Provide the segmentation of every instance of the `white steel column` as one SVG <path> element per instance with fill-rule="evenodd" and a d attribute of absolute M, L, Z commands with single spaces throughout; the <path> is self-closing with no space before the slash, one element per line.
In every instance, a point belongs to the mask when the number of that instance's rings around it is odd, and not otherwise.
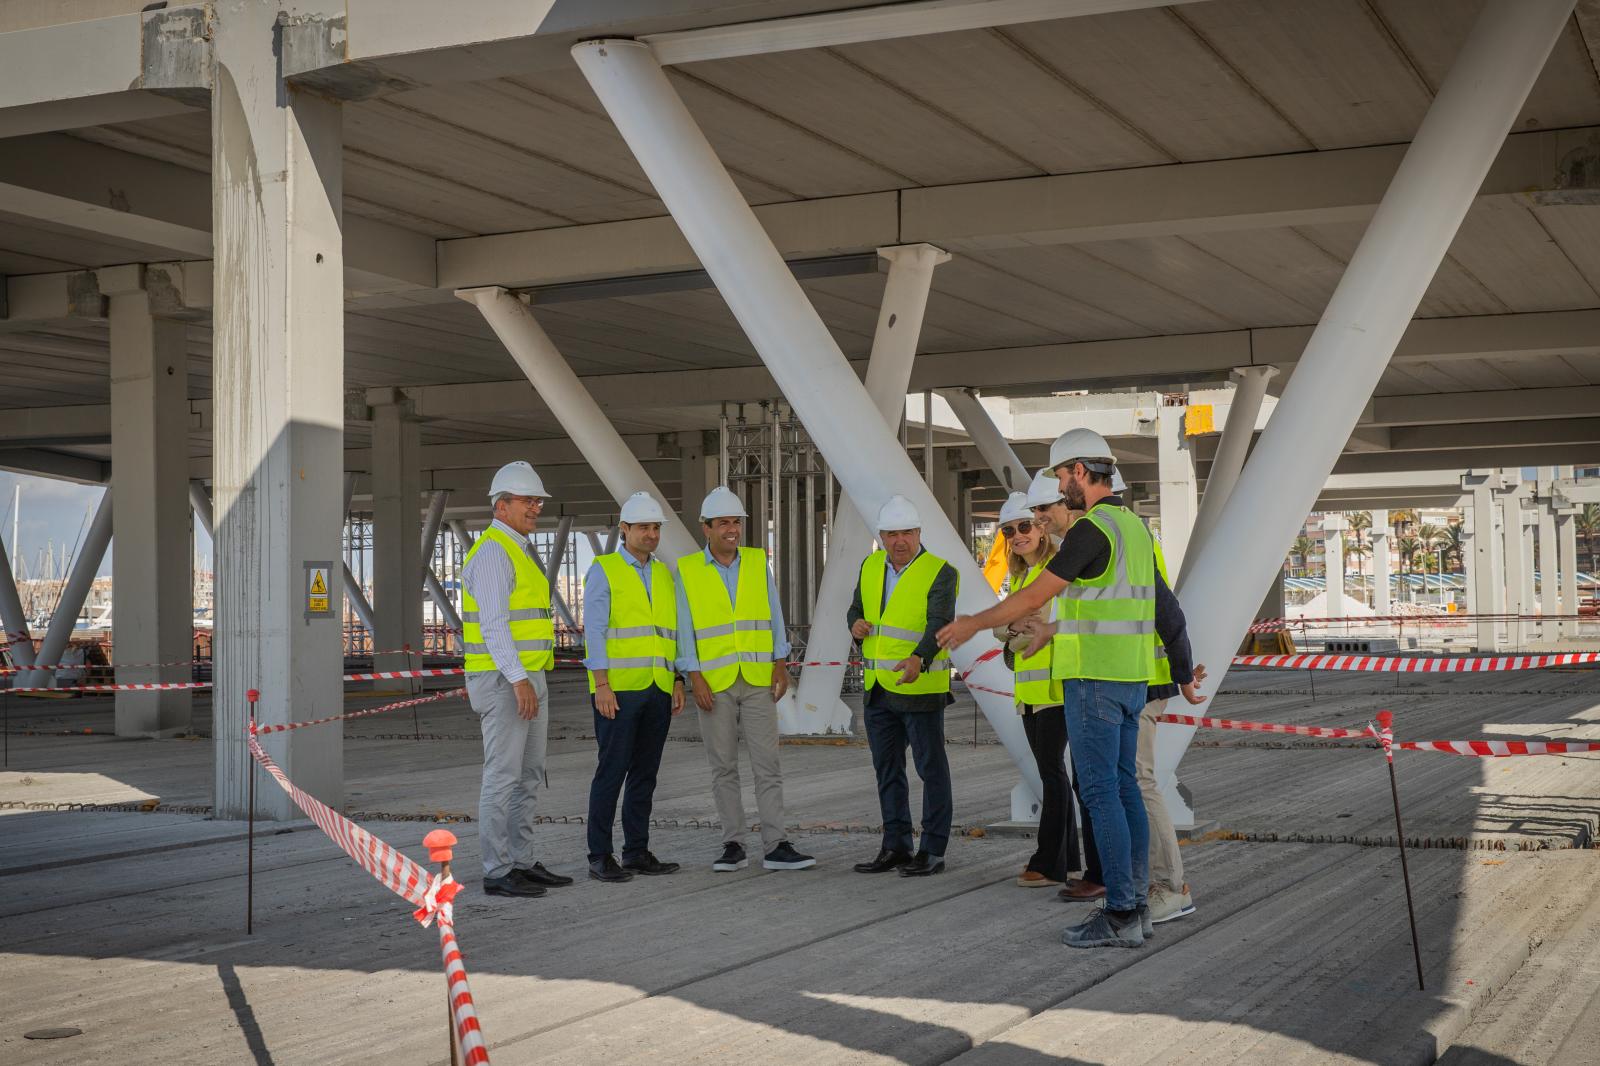
<path fill-rule="evenodd" d="M 866 391 L 882 422 L 897 433 L 935 267 L 949 260 L 949 254 L 929 244 L 880 248 L 877 253 L 890 263 L 865 378 Z M 848 658 L 853 642 L 844 623 L 860 568 L 875 536 L 847 495 L 841 496 L 829 532 L 826 557 L 818 590 L 806 653 L 808 662 L 842 662 Z M 850 733 L 854 713 L 840 698 L 846 670 L 843 666 L 812 666 L 803 668 L 796 686 L 780 703 L 780 731 L 786 734 Z"/>
<path fill-rule="evenodd" d="M 449 524 L 452 531 L 465 547 L 470 550 L 474 543 L 474 537 L 467 527 L 463 519 L 450 519 Z"/>
<path fill-rule="evenodd" d="M 1328 515 L 1323 519 L 1326 592 L 1326 615 L 1330 617 L 1344 617 L 1346 613 L 1344 583 L 1345 570 L 1343 533 L 1349 526 L 1343 515 Z"/>
<path fill-rule="evenodd" d="M 477 307 L 619 506 L 634 492 L 645 491 L 655 497 L 667 519 L 662 526 L 659 554 L 667 563 L 698 550 L 698 542 L 582 383 L 522 300 L 499 286 L 457 291 L 456 295 Z"/>
<path fill-rule="evenodd" d="M 246 690 L 260 690 L 259 719 L 266 724 L 321 717 L 341 708 L 343 695 L 340 598 L 330 595 L 330 613 L 308 617 L 307 565 L 336 565 L 341 556 L 344 390 L 341 109 L 337 101 L 284 84 L 279 75 L 277 6 L 226 0 L 215 5 L 211 28 L 214 63 L 211 135 L 215 277 L 213 343 L 217 603 L 214 713 L 216 818 L 243 817 L 253 762 L 246 749 Z M 272 734 L 263 743 L 278 764 L 299 786 L 335 808 L 343 805 L 342 730 L 326 727 Z M 269 784 L 256 790 L 257 812 L 268 817 L 299 818 L 298 810 L 283 791 Z"/>
<path fill-rule="evenodd" d="M 422 574 L 425 589 L 432 600 L 443 624 L 459 641 L 462 631 L 462 623 L 446 591 L 433 568 L 432 562 L 449 494 L 445 489 L 432 493 L 424 522 L 421 546 Z"/>
<path fill-rule="evenodd" d="M 1577 541 L 1576 518 L 1580 511 L 1578 507 L 1567 507 L 1558 512 L 1556 519 L 1560 576 L 1561 614 L 1576 615 L 1578 611 L 1577 584 Z M 1562 620 L 1561 633 L 1563 637 L 1576 637 L 1579 632 L 1578 621 L 1574 618 Z"/>
<path fill-rule="evenodd" d="M 969 389 L 938 389 L 938 394 L 945 399 L 984 459 L 1008 492 L 1026 492 L 1032 477 L 1016 454 L 1009 440 L 1004 436 L 974 392 Z"/>
<path fill-rule="evenodd" d="M 82 607 L 89 592 L 112 536 L 113 492 L 109 486 L 104 493 L 62 590 L 40 646 L 35 662 L 47 666 L 61 663 Z M 18 674 L 17 687 L 55 687 L 58 671 L 40 669 Z"/>
<path fill-rule="evenodd" d="M 530 549 L 536 562 L 549 581 L 553 608 L 569 628 L 576 630 L 578 625 L 558 586 L 559 571 L 567 549 L 573 517 L 564 515 L 558 522 L 549 562 L 542 558 L 537 548 L 530 543 Z"/>
<path fill-rule="evenodd" d="M 1376 509 L 1371 511 L 1371 525 L 1367 535 L 1371 548 L 1374 614 L 1381 617 L 1390 615 L 1392 611 L 1391 597 L 1390 534 L 1387 509 Z"/>
<path fill-rule="evenodd" d="M 111 486 L 117 517 L 117 547 L 112 560 L 115 607 L 113 618 L 117 683 L 182 682 L 192 677 L 184 661 L 192 659 L 193 585 L 188 477 L 187 330 L 185 323 L 153 315 L 141 268 L 122 268 L 127 284 L 102 294 L 109 296 L 111 410 L 111 443 L 115 474 Z M 187 690 L 115 692 L 115 734 L 120 737 L 169 737 L 187 731 L 191 722 L 191 693 Z"/>
<path fill-rule="evenodd" d="M 1557 504 L 1553 494 L 1554 468 L 1544 471 L 1539 481 L 1537 500 L 1538 558 L 1537 562 L 1539 602 L 1543 620 L 1539 627 L 1540 639 L 1548 641 L 1559 639 L 1561 627 L 1556 617 L 1562 613 L 1559 596 L 1559 570 L 1556 519 Z"/>
<path fill-rule="evenodd" d="M 1573 7 L 1573 0 L 1491 0 L 1484 6 L 1417 132 L 1307 345 L 1214 530 L 1196 560 L 1185 589 L 1196 658 L 1210 669 L 1209 691 L 1221 688 L 1233 652 L 1269 580 L 1313 505 L 1431 281 Z M 1158 737 L 1157 773 L 1164 786 L 1170 782 L 1195 729 L 1168 724 Z M 1185 804 L 1172 807 L 1175 822 L 1189 821 Z M 1178 799 L 1168 787 L 1169 805 Z"/>
<path fill-rule="evenodd" d="M 1218 447 L 1209 469 L 1204 490 L 1185 555 L 1195 556 L 1212 531 L 1237 480 L 1249 451 L 1268 384 L 1278 372 L 1277 366 L 1262 366 L 1235 367 L 1231 374 L 1235 386 L 1229 406 L 1229 414 L 1219 439 Z"/>
<path fill-rule="evenodd" d="M 996 602 L 966 541 L 942 515 L 942 509 L 916 471 L 810 302 L 646 45 L 631 41 L 604 40 L 579 43 L 572 48 L 579 66 L 687 240 L 859 511 L 872 515 L 892 494 L 907 496 L 923 517 L 923 540 L 930 550 L 950 561 L 963 577 L 959 605 L 968 613 Z M 1010 672 L 999 655 L 977 660 L 999 646 L 987 633 L 954 650 L 955 668 L 972 674 L 973 694 L 1037 797 L 1041 793 L 1036 766 L 1011 699 L 983 689 L 1010 690 Z"/>
<path fill-rule="evenodd" d="M 22 667 L 31 666 L 35 661 L 31 638 L 31 633 L 15 582 L 12 565 L 7 555 L 4 543 L 0 540 L 0 643 L 12 642 L 6 651 L 15 664 Z M 13 534 L 13 551 L 17 539 Z"/>
<path fill-rule="evenodd" d="M 1199 508 L 1194 451 L 1185 433 L 1186 407 L 1161 406 L 1157 416 L 1160 540 L 1168 573 L 1176 580 L 1181 574 Z"/>
<path fill-rule="evenodd" d="M 1526 525 L 1522 506 L 1529 491 L 1518 470 L 1506 489 L 1498 495 L 1502 511 L 1502 522 L 1505 611 L 1510 617 L 1506 623 L 1506 632 L 1514 650 L 1520 650 L 1528 628 L 1526 620 L 1520 617 L 1531 613 L 1532 605 L 1527 595 L 1530 575 L 1527 571 Z"/>
<path fill-rule="evenodd" d="M 423 647 L 422 604 L 422 560 L 418 537 L 419 506 L 421 497 L 420 425 L 411 415 L 408 403 L 395 390 L 382 390 L 384 395 L 369 395 L 373 414 L 371 488 L 373 523 L 372 606 L 376 628 L 373 633 L 374 651 L 397 652 L 374 656 L 374 671 L 400 671 L 418 668 L 419 660 L 398 650 L 408 646 L 420 653 Z M 413 681 L 397 687 L 420 690 L 420 683 Z"/>

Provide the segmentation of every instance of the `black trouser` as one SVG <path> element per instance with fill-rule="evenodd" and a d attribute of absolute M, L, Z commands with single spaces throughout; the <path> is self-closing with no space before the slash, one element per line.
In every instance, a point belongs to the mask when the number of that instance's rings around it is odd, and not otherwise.
<path fill-rule="evenodd" d="M 639 857 L 648 850 L 650 817 L 659 766 L 672 719 L 670 694 L 653 687 L 644 690 L 615 692 L 619 708 L 615 718 L 607 719 L 595 709 L 594 722 L 599 752 L 597 766 L 591 786 L 587 830 L 589 860 L 594 861 L 613 853 L 613 830 L 619 793 L 622 793 L 623 861 Z"/>
<path fill-rule="evenodd" d="M 1062 706 L 1023 708 L 1022 717 L 1026 736 L 1037 766 L 1043 788 L 1036 849 L 1026 864 L 1026 868 L 1058 881 L 1065 879 L 1068 872 L 1076 868 L 1078 837 L 1073 818 L 1071 783 L 1065 765 L 1066 733 Z"/>
<path fill-rule="evenodd" d="M 914 763 L 923 785 L 922 835 L 920 849 L 937 858 L 945 854 L 953 817 L 952 787 L 944 739 L 944 710 L 916 711 L 896 711 L 868 705 L 863 715 L 877 781 L 883 825 L 883 849 L 910 852 L 913 844 L 905 750 L 909 742 Z"/>

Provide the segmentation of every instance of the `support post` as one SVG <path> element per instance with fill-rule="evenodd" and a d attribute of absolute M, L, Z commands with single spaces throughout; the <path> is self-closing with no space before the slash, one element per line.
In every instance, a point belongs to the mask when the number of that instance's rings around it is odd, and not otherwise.
<path fill-rule="evenodd" d="M 500 287 L 459 290 L 456 295 L 476 306 L 619 505 L 635 492 L 646 491 L 656 498 L 668 520 L 663 525 L 658 555 L 669 564 L 698 549 L 698 543 L 661 492 L 522 300 Z"/>
<path fill-rule="evenodd" d="M 1571 616 L 1560 624 L 1562 637 L 1576 637 L 1579 633 L 1577 616 L 1579 608 L 1577 594 L 1577 552 L 1576 519 L 1581 509 L 1575 506 L 1563 506 L 1556 515 L 1557 552 L 1560 566 L 1560 578 L 1561 614 Z M 1573 467 L 1560 467 L 1557 476 L 1563 480 L 1572 479 Z"/>
<path fill-rule="evenodd" d="M 1160 539 L 1168 573 L 1176 579 L 1181 574 L 1198 511 L 1197 478 L 1194 452 L 1185 431 L 1187 407 L 1161 406 L 1158 411 L 1157 430 L 1159 490 Z"/>
<path fill-rule="evenodd" d="M 376 625 L 372 610 L 359 581 L 347 563 L 341 562 L 345 592 L 354 612 L 371 640 L 376 635 Z M 344 485 L 344 506 L 341 512 L 341 523 L 347 523 L 349 519 L 350 506 L 354 491 L 355 479 L 354 474 L 346 473 Z M 374 643 L 370 646 L 375 650 L 379 646 Z M 341 611 L 341 631 L 343 623 L 343 615 Z"/>
<path fill-rule="evenodd" d="M 1572 10 L 1574 0 L 1489 0 L 1480 12 L 1325 309 L 1266 428 L 1202 552 L 1189 564 L 1184 599 L 1199 624 L 1191 624 L 1196 659 L 1211 669 L 1210 691 L 1221 688 L 1231 656 L 1264 589 L 1314 503 L 1420 302 Z M 1164 786 L 1173 776 L 1195 728 L 1163 724 L 1157 740 L 1156 774 Z M 1188 821 L 1183 810 L 1174 808 L 1174 821 Z"/>
<path fill-rule="evenodd" d="M 1540 478 L 1537 502 L 1538 535 L 1537 540 L 1538 555 L 1537 566 L 1540 611 L 1543 617 L 1539 629 L 1540 640 L 1553 641 L 1559 639 L 1561 624 L 1557 617 L 1562 613 L 1559 595 L 1559 552 L 1556 533 L 1556 520 L 1557 504 L 1553 494 L 1554 469 L 1550 469 Z"/>
<path fill-rule="evenodd" d="M 118 683 L 186 682 L 192 674 L 182 662 L 193 658 L 193 586 L 190 513 L 187 491 L 188 438 L 187 369 L 187 325 L 153 314 L 142 267 L 115 271 L 126 279 L 122 285 L 101 292 L 109 297 L 111 385 L 111 443 L 116 472 L 110 489 L 117 513 L 117 547 L 111 563 L 117 604 L 113 618 L 115 676 Z M 191 723 L 191 694 L 189 690 L 117 691 L 114 697 L 115 734 L 120 737 L 165 738 L 187 732 Z"/>
<path fill-rule="evenodd" d="M 1349 525 L 1343 515 L 1327 515 L 1323 522 L 1326 595 L 1326 616 L 1343 618 L 1346 614 L 1344 584 L 1345 571 L 1343 534 Z"/>
<path fill-rule="evenodd" d="M 558 577 L 570 535 L 573 516 L 563 516 L 558 522 L 549 562 L 542 558 L 537 548 L 530 543 L 530 549 L 537 564 L 546 576 L 551 588 L 552 607 L 569 628 L 575 630 L 579 628 L 575 619 L 558 586 Z"/>
<path fill-rule="evenodd" d="M 578 42 L 571 50 L 587 80 L 796 413 L 859 510 L 871 515 L 893 494 L 905 495 L 923 517 L 923 541 L 931 551 L 949 561 L 962 575 L 959 609 L 970 613 L 996 602 L 967 544 L 950 522 L 941 520 L 942 509 L 898 443 L 830 333 L 646 45 L 625 39 Z M 981 635 L 953 652 L 953 666 L 974 683 L 972 691 L 998 736 L 1036 794 L 1042 793 L 1036 765 L 1011 698 L 984 690 L 1009 688 L 1010 677 L 992 636 Z"/>
<path fill-rule="evenodd" d="M 926 243 L 877 250 L 889 265 L 865 380 L 866 391 L 883 424 L 897 431 L 902 419 L 904 401 L 935 268 L 950 259 L 949 254 Z M 834 512 L 806 650 L 808 662 L 844 662 L 853 646 L 845 621 L 859 570 L 875 536 L 860 513 L 845 495 Z M 854 713 L 840 698 L 846 671 L 844 666 L 804 666 L 794 689 L 779 703 L 780 731 L 786 734 L 850 733 Z"/>
<path fill-rule="evenodd" d="M 341 556 L 344 390 L 341 104 L 285 83 L 279 75 L 279 13 L 272 4 L 217 4 L 210 25 L 214 63 L 211 133 L 215 278 L 213 344 L 217 602 L 214 713 L 215 816 L 225 820 L 245 815 L 252 760 L 246 746 L 246 691 L 259 687 L 258 717 L 264 725 L 317 717 L 343 703 L 340 597 L 330 594 L 327 613 L 311 613 L 309 565 L 332 566 Z M 343 805 L 342 732 L 323 729 L 272 733 L 262 745 L 299 787 L 335 809 Z M 301 817 L 287 793 L 273 788 L 256 797 L 259 816 L 282 820 Z"/>
<path fill-rule="evenodd" d="M 420 424 L 412 417 L 409 402 L 395 390 L 379 390 L 378 394 L 369 393 L 373 416 L 372 481 L 373 535 L 373 574 L 374 650 L 388 652 L 407 647 L 421 651 L 424 645 L 422 619 L 422 559 L 417 532 L 419 502 L 421 495 Z M 395 671 L 416 669 L 421 659 L 410 653 L 374 655 L 374 671 Z M 399 684 L 402 689 L 421 690 L 416 679 Z"/>
<path fill-rule="evenodd" d="M 1236 483 L 1248 454 L 1269 382 L 1279 371 L 1274 365 L 1235 367 L 1231 374 L 1234 386 L 1227 420 L 1220 436 L 1216 453 L 1210 466 L 1198 512 L 1185 554 L 1195 557 L 1213 529 Z"/>
<path fill-rule="evenodd" d="M 421 547 L 422 568 L 424 585 L 444 625 L 459 642 L 462 631 L 462 623 L 442 583 L 433 568 L 432 562 L 449 494 L 447 490 L 439 490 L 432 493 L 424 522 Z M 451 637 L 447 637 L 443 644 L 448 647 Z"/>
<path fill-rule="evenodd" d="M 1026 491 L 1031 481 L 1031 476 L 974 391 L 969 389 L 946 389 L 939 391 L 958 419 L 983 458 L 1008 492 Z"/>
<path fill-rule="evenodd" d="M 1392 613 L 1390 555 L 1388 509 L 1376 509 L 1371 512 L 1372 520 L 1368 535 L 1371 548 L 1374 614 L 1381 617 L 1388 616 Z"/>
<path fill-rule="evenodd" d="M 8 653 L 15 664 L 20 667 L 32 666 L 35 661 L 30 628 L 14 579 L 14 574 L 4 543 L 0 540 L 0 644 L 10 640 Z"/>
<path fill-rule="evenodd" d="M 1509 616 L 1506 622 L 1507 635 L 1514 650 L 1522 650 L 1527 626 L 1524 616 L 1531 613 L 1532 605 L 1527 598 L 1527 590 L 1530 576 L 1527 571 L 1527 551 L 1523 505 L 1528 491 L 1519 471 L 1514 475 L 1508 475 L 1507 488 L 1500 493 L 1501 519 L 1502 525 L 1505 611 Z"/>
<path fill-rule="evenodd" d="M 100 566 L 112 535 L 113 492 L 109 486 L 103 495 L 67 578 L 34 662 L 47 666 L 61 662 L 80 612 Z M 17 687 L 54 687 L 58 671 L 39 669 L 19 674 Z"/>

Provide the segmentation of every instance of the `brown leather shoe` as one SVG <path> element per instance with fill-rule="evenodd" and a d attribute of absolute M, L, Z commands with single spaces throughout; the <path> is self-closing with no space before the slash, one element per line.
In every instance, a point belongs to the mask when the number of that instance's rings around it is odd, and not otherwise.
<path fill-rule="evenodd" d="M 1021 887 L 1035 888 L 1042 887 L 1052 887 L 1062 885 L 1061 881 L 1050 878 L 1040 872 L 1029 869 L 1024 871 L 1017 879 L 1017 884 Z"/>
<path fill-rule="evenodd" d="M 1080 879 L 1069 879 L 1057 895 L 1061 900 L 1072 902 L 1084 902 L 1103 898 L 1106 894 L 1106 886 Z"/>

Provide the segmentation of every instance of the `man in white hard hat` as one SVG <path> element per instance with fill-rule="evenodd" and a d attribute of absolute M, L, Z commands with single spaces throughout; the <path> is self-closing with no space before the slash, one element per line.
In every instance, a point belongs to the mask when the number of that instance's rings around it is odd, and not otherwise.
<path fill-rule="evenodd" d="M 553 666 L 554 635 L 549 580 L 534 559 L 528 543 L 548 494 L 531 465 L 519 460 L 502 467 L 493 478 L 489 493 L 495 517 L 467 554 L 462 575 L 464 666 L 469 702 L 480 719 L 484 753 L 479 819 L 485 893 L 504 896 L 538 897 L 549 887 L 572 884 L 572 878 L 551 872 L 534 859 L 537 791 L 544 785 L 548 726 L 546 674 Z"/>
<path fill-rule="evenodd" d="M 1050 639 L 1052 678 L 1061 680 L 1073 761 L 1091 817 L 1106 890 L 1105 906 L 1062 933 L 1063 942 L 1073 947 L 1140 946 L 1152 930 L 1148 905 L 1149 828 L 1136 770 L 1140 718 L 1156 671 L 1157 635 L 1167 651 L 1172 680 L 1191 704 L 1200 702 L 1181 608 L 1159 573 L 1153 539 L 1142 521 L 1111 490 L 1116 461 L 1107 441 L 1094 431 L 1075 428 L 1053 442 L 1049 460 L 1068 506 L 1086 512 L 1072 527 L 1046 573 L 1023 590 L 976 616 L 958 618 L 938 635 L 942 645 L 954 648 L 977 632 L 1030 614 L 1058 596 L 1056 631 Z"/>
<path fill-rule="evenodd" d="M 619 551 L 598 557 L 586 575 L 583 592 L 586 659 L 599 757 L 590 792 L 587 832 L 590 879 L 605 882 L 625 882 L 636 874 L 661 875 L 677 872 L 680 864 L 660 861 L 649 851 L 649 824 L 659 766 L 671 721 L 684 708 L 684 687 L 675 674 L 678 598 L 669 566 L 654 557 L 665 517 L 659 502 L 647 492 L 637 492 L 624 501 L 618 520 L 624 543 Z M 623 851 L 620 866 L 613 853 L 613 831 L 619 794 L 622 798 Z"/>
<path fill-rule="evenodd" d="M 865 686 L 864 719 L 878 787 L 883 825 L 882 847 L 874 859 L 854 865 L 857 873 L 881 873 L 898 868 L 902 876 L 926 876 L 943 872 L 953 813 L 953 800 L 944 733 L 944 710 L 953 700 L 950 694 L 951 668 L 949 653 L 940 649 L 935 635 L 954 617 L 959 581 L 954 567 L 921 547 L 921 519 L 912 502 L 896 494 L 879 509 L 876 528 L 882 548 L 864 560 L 848 616 L 853 638 L 862 641 Z M 914 854 L 905 752 L 908 742 L 923 786 L 922 836 Z"/>
<path fill-rule="evenodd" d="M 746 867 L 748 860 L 742 843 L 746 824 L 738 762 L 741 733 L 751 761 L 763 841 L 763 868 L 771 870 L 796 870 L 815 866 L 815 858 L 799 853 L 786 838 L 776 702 L 788 688 L 787 657 L 790 649 L 778 596 L 764 549 L 741 546 L 746 510 L 736 494 L 720 485 L 705 496 L 700 513 L 706 548 L 677 561 L 677 669 L 689 678 L 712 776 L 713 796 L 723 831 L 723 849 L 712 865 L 713 871 L 730 872 Z"/>

